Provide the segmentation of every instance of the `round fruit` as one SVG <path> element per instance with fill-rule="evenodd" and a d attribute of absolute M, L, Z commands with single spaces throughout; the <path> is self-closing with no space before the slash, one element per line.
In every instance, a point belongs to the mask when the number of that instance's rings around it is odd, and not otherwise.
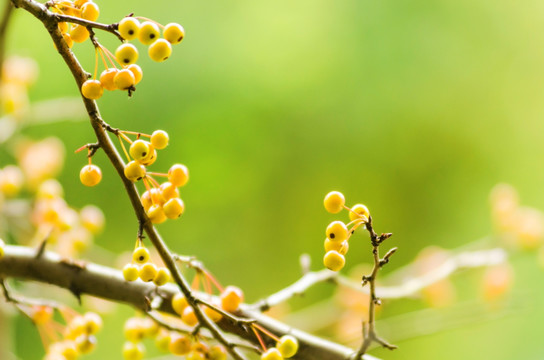
<path fill-rule="evenodd" d="M 101 171 L 99 167 L 95 165 L 86 165 L 81 169 L 80 174 L 80 179 L 82 183 L 86 186 L 90 186 L 89 187 L 97 185 L 101 181 L 102 177 Z"/>

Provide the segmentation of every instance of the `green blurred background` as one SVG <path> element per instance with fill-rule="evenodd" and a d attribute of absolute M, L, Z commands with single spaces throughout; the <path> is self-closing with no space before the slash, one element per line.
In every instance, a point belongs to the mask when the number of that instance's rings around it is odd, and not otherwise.
<path fill-rule="evenodd" d="M 181 192 L 187 207 L 182 219 L 157 226 L 174 251 L 198 256 L 225 283 L 243 287 L 250 302 L 294 281 L 299 275 L 298 259 L 301 253 L 311 254 L 314 269 L 320 269 L 325 226 L 335 218 L 323 210 L 322 199 L 329 190 L 341 190 L 350 204 L 362 202 L 369 206 L 378 231 L 394 232 L 389 244 L 401 248 L 385 273 L 411 261 L 421 249 L 431 244 L 453 249 L 491 232 L 488 193 L 497 182 L 509 182 L 519 190 L 524 204 L 544 209 L 544 173 L 541 169 L 544 118 L 544 4 L 533 0 L 520 3 L 502 0 L 414 1 L 257 1 L 100 1 L 101 21 L 112 24 L 131 12 L 165 23 L 176 21 L 184 26 L 188 35 L 166 63 L 153 63 L 139 44 L 144 79 L 131 99 L 121 92 L 106 93 L 98 102 L 105 120 L 116 127 L 149 133 L 160 127 L 170 133 L 171 145 L 160 153 L 153 170 L 166 170 L 174 161 L 188 165 L 192 179 Z M 542 329 L 542 276 L 534 255 L 514 254 L 512 261 L 516 271 L 515 296 L 533 299 L 526 311 L 399 342 L 400 349 L 392 353 L 376 350 L 372 354 L 388 359 L 457 359 L 461 358 L 536 359 L 544 357 L 540 336 Z M 60 136 L 67 149 L 66 165 L 60 177 L 69 203 L 77 208 L 89 203 L 101 206 L 107 217 L 107 228 L 96 242 L 116 253 L 132 249 L 137 225 L 118 178 L 100 151 L 93 159 L 104 171 L 104 180 L 96 189 L 81 186 L 77 175 L 86 158 L 72 151 L 94 138 L 88 122 L 69 122 L 27 129 L 27 134 L 38 138 L 51 135 Z M 40 64 L 40 79 L 31 92 L 32 101 L 75 95 L 79 92 L 42 26 L 28 14 L 17 10 L 9 35 L 8 52 L 37 58 Z M 98 348 L 88 359 L 120 359 L 123 320 L 133 312 L 124 306 L 116 315 L 107 317 Z M 17 319 L 13 326 L 17 352 L 21 359 L 38 359 L 41 353 L 38 337 L 27 319 Z M 347 268 L 370 259 L 366 238 L 359 235 L 347 257 Z M 95 64 L 92 44 L 75 44 L 75 52 L 89 72 Z M 306 301 L 293 301 L 293 307 L 300 307 L 332 292 L 326 285 L 309 293 Z M 380 317 L 422 306 L 410 301 L 384 308 Z M 99 33 L 99 39 L 113 50 L 118 43 L 109 34 Z M 474 291 L 463 297 L 476 298 Z"/>

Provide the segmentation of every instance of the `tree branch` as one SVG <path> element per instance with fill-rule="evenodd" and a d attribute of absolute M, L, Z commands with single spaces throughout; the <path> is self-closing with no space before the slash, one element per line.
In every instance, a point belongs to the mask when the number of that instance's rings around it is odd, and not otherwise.
<path fill-rule="evenodd" d="M 37 259 L 35 249 L 22 246 L 6 245 L 5 250 L 5 257 L 0 260 L 0 278 L 14 278 L 50 284 L 72 291 L 76 289 L 82 295 L 87 294 L 120 303 L 125 303 L 147 313 L 151 310 L 149 305 L 153 296 L 157 296 L 156 286 L 151 283 L 145 283 L 140 281 L 128 282 L 124 280 L 121 271 L 92 263 L 75 262 L 62 258 L 56 253 L 46 251 Z M 291 334 L 298 339 L 300 346 L 297 358 L 308 359 L 345 360 L 354 352 L 349 348 L 317 337 L 296 329 L 253 310 L 244 303 L 240 308 L 238 315 L 255 320 L 257 324 L 277 335 Z M 156 310 L 179 317 L 171 307 L 171 298 L 178 292 L 177 287 L 171 283 L 161 287 L 159 295 L 164 301 L 157 302 L 158 306 Z M 244 330 L 228 319 L 223 319 L 218 324 L 224 331 L 237 335 L 258 347 L 258 343 L 252 333 Z M 208 294 L 194 293 L 198 297 L 209 298 Z M 376 358 L 365 354 L 364 360 L 376 360 Z"/>
<path fill-rule="evenodd" d="M 121 179 L 136 215 L 138 221 L 143 227 L 153 245 L 157 250 L 165 265 L 169 270 L 176 283 L 192 308 L 200 324 L 209 329 L 212 334 L 227 350 L 235 360 L 244 360 L 245 358 L 232 343 L 228 342 L 224 335 L 215 323 L 209 319 L 198 305 L 188 283 L 177 268 L 171 253 L 147 216 L 141 203 L 139 194 L 134 184 L 124 176 L 124 163 L 108 135 L 106 129 L 112 128 L 102 120 L 98 107 L 95 101 L 82 97 L 83 101 L 99 144 L 109 159 Z M 23 8 L 42 22 L 50 34 L 58 51 L 71 71 L 79 90 L 88 77 L 86 73 L 64 40 L 58 28 L 58 20 L 57 15 L 47 10 L 44 5 L 33 0 L 12 0 L 14 6 Z"/>

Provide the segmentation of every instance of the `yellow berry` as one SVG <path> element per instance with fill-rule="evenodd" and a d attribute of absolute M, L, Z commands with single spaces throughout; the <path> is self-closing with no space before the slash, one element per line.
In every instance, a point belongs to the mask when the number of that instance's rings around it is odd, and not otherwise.
<path fill-rule="evenodd" d="M 81 18 L 91 21 L 95 21 L 98 19 L 100 12 L 99 13 L 99 8 L 97 4 L 91 1 L 86 1 L 81 8 Z"/>
<path fill-rule="evenodd" d="M 146 158 L 149 153 L 150 149 L 148 145 L 149 143 L 146 141 L 140 139 L 135 141 L 131 144 L 131 145 L 129 149 L 129 153 L 134 160 L 141 160 L 145 158 Z"/>
<path fill-rule="evenodd" d="M 153 281 L 157 286 L 161 286 L 166 284 L 170 279 L 170 272 L 167 268 L 161 267 L 158 271 L 156 276 L 153 280 Z"/>
<path fill-rule="evenodd" d="M 92 0 L 75 0 L 74 3 L 74 5 L 78 8 L 80 8 L 87 2 Z"/>
<path fill-rule="evenodd" d="M 141 67 L 136 64 L 132 64 L 127 67 L 128 71 L 129 70 L 133 73 L 135 80 L 135 85 L 139 83 L 142 80 L 143 76 L 143 72 L 141 68 Z"/>
<path fill-rule="evenodd" d="M 64 40 L 66 43 L 68 47 L 68 48 L 72 48 L 74 42 L 70 35 L 66 33 L 63 33 L 62 35 Z"/>
<path fill-rule="evenodd" d="M 180 43 L 183 39 L 185 35 L 185 33 L 184 28 L 180 25 L 176 23 L 170 23 L 165 26 L 165 27 L 163 31 L 163 36 L 167 41 L 173 45 L 176 44 Z"/>
<path fill-rule="evenodd" d="M 126 339 L 133 343 L 137 343 L 143 339 L 145 335 L 145 330 L 144 325 L 141 318 L 135 317 L 127 319 L 124 325 L 124 334 Z"/>
<path fill-rule="evenodd" d="M 63 35 L 67 33 L 69 29 L 69 26 L 67 22 L 59 22 L 58 25 L 59 30 Z"/>
<path fill-rule="evenodd" d="M 137 263 L 138 264 L 144 264 L 148 262 L 150 258 L 150 254 L 148 249 L 147 248 L 143 246 L 138 246 L 133 252 L 132 257 L 133 261 Z"/>
<path fill-rule="evenodd" d="M 342 269 L 344 267 L 345 263 L 345 259 L 343 255 L 342 256 L 339 252 L 332 250 L 326 253 L 323 260 L 324 266 L 333 271 L 338 271 Z"/>
<path fill-rule="evenodd" d="M 53 315 L 53 308 L 43 305 L 37 305 L 32 307 L 31 320 L 37 325 L 43 325 L 50 321 L 52 319 Z"/>
<path fill-rule="evenodd" d="M 204 312 L 211 320 L 215 322 L 219 322 L 222 319 L 223 315 L 219 312 L 212 308 L 207 306 L 204 306 Z M 221 307 L 217 304 L 213 303 L 212 304 L 217 306 L 215 307 Z"/>
<path fill-rule="evenodd" d="M 132 64 L 136 62 L 138 58 L 138 52 L 137 48 L 133 45 L 129 43 L 123 43 L 117 48 L 115 52 L 115 56 L 118 62 L 123 65 L 128 65 Z"/>
<path fill-rule="evenodd" d="M 116 74 L 117 74 L 119 70 L 115 68 L 108 68 L 110 69 L 106 69 L 101 73 L 100 78 L 99 78 L 103 88 L 107 90 L 112 91 L 117 89 L 116 85 L 114 83 L 114 78 Z"/>
<path fill-rule="evenodd" d="M 228 312 L 235 312 L 243 301 L 244 297 L 243 291 L 239 288 L 234 286 L 228 286 L 222 293 L 220 296 L 221 304 L 222 309 Z"/>
<path fill-rule="evenodd" d="M 219 345 L 216 345 L 211 347 L 209 352 L 208 355 L 210 360 L 227 360 L 227 353 L 224 347 Z"/>
<path fill-rule="evenodd" d="M 153 61 L 160 62 L 167 60 L 170 56 L 172 52 L 172 48 L 170 43 L 164 39 L 158 39 L 149 46 L 148 51 L 149 56 Z"/>
<path fill-rule="evenodd" d="M 136 161 L 132 161 L 125 165 L 124 171 L 125 177 L 129 180 L 133 182 L 140 180 L 145 176 L 146 172 L 145 167 L 137 162 Z"/>
<path fill-rule="evenodd" d="M 333 191 L 328 193 L 325 197 L 324 202 L 324 206 L 327 211 L 331 213 L 336 213 L 340 212 L 345 204 L 345 199 L 343 194 L 337 191 Z"/>
<path fill-rule="evenodd" d="M 95 234 L 99 233 L 103 228 L 105 223 L 105 218 L 104 214 L 101 209 L 93 205 L 87 205 L 80 210 L 80 219 L 81 225 L 92 233 Z"/>
<path fill-rule="evenodd" d="M 339 221 L 332 221 L 328 226 L 326 230 L 326 237 L 332 241 L 338 241 L 340 242 L 346 240 L 348 237 L 348 229 L 347 227 L 343 222 Z"/>
<path fill-rule="evenodd" d="M 124 346 L 123 347 L 123 356 L 125 360 L 139 360 L 143 359 L 145 352 L 145 348 L 142 343 L 125 342 Z"/>
<path fill-rule="evenodd" d="M 206 360 L 207 358 L 206 353 L 195 350 L 191 350 L 186 356 L 186 360 Z"/>
<path fill-rule="evenodd" d="M 194 310 L 191 306 L 187 306 L 183 311 L 183 312 L 181 316 L 182 320 L 186 325 L 190 326 L 194 326 L 198 324 L 198 320 L 194 311 Z"/>
<path fill-rule="evenodd" d="M 157 152 L 153 147 L 151 144 L 150 148 L 152 151 L 150 149 L 150 156 L 149 156 L 142 160 L 139 162 L 146 166 L 150 166 L 151 165 L 156 161 L 157 157 Z"/>
<path fill-rule="evenodd" d="M 158 349 L 163 352 L 168 352 L 169 350 L 169 345 L 171 341 L 171 337 L 170 332 L 163 328 L 159 328 L 159 332 L 155 338 L 155 344 Z"/>
<path fill-rule="evenodd" d="M 177 314 L 181 315 L 183 314 L 183 310 L 188 306 L 188 304 L 187 300 L 184 295 L 180 293 L 175 293 L 177 294 L 172 297 L 171 303 L 172 307 Z"/>
<path fill-rule="evenodd" d="M 70 32 L 70 36 L 73 41 L 77 43 L 82 43 L 88 39 L 90 35 L 88 31 L 84 26 L 78 25 L 72 25 L 71 31 Z"/>
<path fill-rule="evenodd" d="M 117 88 L 123 90 L 127 90 L 135 85 L 135 77 L 131 70 L 125 69 L 123 69 L 118 71 L 116 75 L 114 77 L 114 83 Z"/>
<path fill-rule="evenodd" d="M 24 177 L 23 173 L 20 168 L 14 165 L 8 165 L 3 168 L 0 172 L 0 192 L 7 196 L 13 196 L 17 195 L 22 188 L 24 184 Z"/>
<path fill-rule="evenodd" d="M 83 354 L 87 354 L 93 351 L 96 347 L 96 345 L 97 341 L 95 336 L 93 335 L 81 335 L 75 339 L 76 347 L 79 353 Z"/>
<path fill-rule="evenodd" d="M 175 355 L 184 355 L 188 353 L 191 349 L 191 341 L 189 337 L 187 336 L 182 335 L 174 333 L 172 333 L 170 342 L 169 347 L 170 352 Z"/>
<path fill-rule="evenodd" d="M 102 318 L 96 313 L 92 312 L 88 312 L 84 314 L 83 318 L 85 322 L 85 332 L 89 335 L 93 335 L 99 332 L 101 329 L 103 325 Z"/>
<path fill-rule="evenodd" d="M 1 238 L 0 240 L 0 259 L 4 257 L 5 253 L 4 247 L 5 245 L 4 241 Z"/>
<path fill-rule="evenodd" d="M 139 269 L 137 265 L 131 264 L 126 264 L 123 269 L 123 276 L 126 281 L 134 281 L 138 279 L 139 275 Z"/>
<path fill-rule="evenodd" d="M 168 178 L 169 180 L 174 186 L 181 187 L 185 185 L 189 179 L 189 174 L 188 170 L 186 166 L 181 164 L 175 164 L 169 169 L 168 174 Z"/>
<path fill-rule="evenodd" d="M 86 165 L 81 169 L 80 174 L 80 179 L 83 184 L 83 185 L 91 187 L 96 185 L 101 182 L 102 176 L 101 171 L 99 167 L 95 165 Z"/>
<path fill-rule="evenodd" d="M 165 131 L 161 130 L 157 130 L 152 133 L 151 138 L 151 142 L 154 147 L 155 148 L 159 150 L 163 149 L 167 146 L 169 141 L 169 137 L 167 133 Z"/>
<path fill-rule="evenodd" d="M 147 212 L 147 215 L 153 224 L 158 224 L 162 223 L 167 220 L 167 217 L 162 206 L 160 205 L 155 204 L 150 207 Z"/>
<path fill-rule="evenodd" d="M 283 335 L 279 340 L 276 345 L 277 348 L 281 354 L 284 358 L 290 358 L 294 356 L 297 352 L 298 350 L 298 340 L 294 337 L 290 335 Z"/>
<path fill-rule="evenodd" d="M 173 198 L 175 198 L 179 197 L 179 192 L 176 186 L 169 182 L 164 182 L 166 183 L 161 184 L 159 188 L 161 194 L 165 202 Z"/>
<path fill-rule="evenodd" d="M 140 269 L 139 276 L 141 280 L 145 282 L 149 282 L 153 280 L 156 277 L 157 273 L 157 268 L 155 264 L 148 262 L 143 265 Z"/>
<path fill-rule="evenodd" d="M 138 20 L 132 17 L 124 17 L 119 23 L 118 30 L 122 37 L 127 40 L 131 40 L 135 39 L 138 35 L 140 27 L 140 24 Z"/>
<path fill-rule="evenodd" d="M 364 205 L 360 204 L 356 204 L 350 209 L 353 210 L 349 212 L 349 216 L 350 220 L 362 219 L 367 222 L 369 216 L 369 212 L 368 208 Z"/>
<path fill-rule="evenodd" d="M 153 204 L 150 193 L 149 191 L 145 191 L 142 195 L 141 198 L 141 202 L 144 209 L 145 210 L 147 211 Z"/>
<path fill-rule="evenodd" d="M 94 100 L 99 99 L 103 94 L 103 90 L 104 90 L 100 81 L 96 80 L 88 80 L 83 83 L 83 84 L 81 88 L 81 91 L 84 97 Z"/>
<path fill-rule="evenodd" d="M 149 21 L 145 21 L 147 22 L 142 23 L 139 30 L 138 34 L 138 38 L 142 44 L 147 45 L 149 45 L 156 41 L 159 37 L 160 33 L 159 31 L 159 27 L 154 23 Z"/>
<path fill-rule="evenodd" d="M 283 360 L 283 358 L 280 352 L 277 348 L 269 348 L 268 350 L 261 355 L 261 360 Z"/>
<path fill-rule="evenodd" d="M 331 240 L 327 238 L 324 243 L 324 247 L 326 252 L 333 250 L 337 251 L 338 252 L 343 255 L 344 255 L 348 252 L 349 248 L 349 241 L 345 240 L 341 242 L 337 241 L 331 241 Z"/>
<path fill-rule="evenodd" d="M 179 198 L 173 198 L 167 201 L 163 206 L 164 213 L 168 219 L 175 219 L 179 217 L 183 214 L 184 210 L 184 204 L 182 200 L 178 197 Z"/>

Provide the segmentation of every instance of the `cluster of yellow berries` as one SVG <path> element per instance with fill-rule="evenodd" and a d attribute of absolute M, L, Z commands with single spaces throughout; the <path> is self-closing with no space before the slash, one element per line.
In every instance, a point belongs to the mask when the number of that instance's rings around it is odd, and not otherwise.
<path fill-rule="evenodd" d="M 43 182 L 38 188 L 36 192 L 36 198 L 31 216 L 33 224 L 36 226 L 35 241 L 41 241 L 47 237 L 49 245 L 56 245 L 59 252 L 64 256 L 72 256 L 85 250 L 92 243 L 94 235 L 102 231 L 105 223 L 105 217 L 102 211 L 97 207 L 92 205 L 88 205 L 82 208 L 79 212 L 67 204 L 63 197 L 63 189 L 61 184 L 55 179 L 50 179 Z"/>
<path fill-rule="evenodd" d="M 163 352 L 168 352 L 174 355 L 185 355 L 187 360 L 227 360 L 227 355 L 226 351 L 222 346 L 218 345 L 210 347 L 205 343 L 189 336 L 177 333 L 158 326 L 155 322 L 148 318 L 136 317 L 131 317 L 125 322 L 124 331 L 126 341 L 123 347 L 123 356 L 125 360 L 139 360 L 143 359 L 146 349 L 142 341 L 146 338 L 154 338 L 156 347 Z"/>
<path fill-rule="evenodd" d="M 36 63 L 33 59 L 14 56 L 5 59 L 2 68 L 2 81 L 0 84 L 0 103 L 3 114 L 9 115 L 8 119 L 18 120 L 24 115 L 29 103 L 28 96 L 28 89 L 36 80 L 38 72 L 38 67 Z"/>
<path fill-rule="evenodd" d="M 101 97 L 105 89 L 111 91 L 119 89 L 131 91 L 143 79 L 143 71 L 136 63 L 139 57 L 139 53 L 136 47 L 128 41 L 137 39 L 144 45 L 148 45 L 148 54 L 151 59 L 157 62 L 162 62 L 169 58 L 172 52 L 172 46 L 181 42 L 185 36 L 184 28 L 176 23 L 170 23 L 164 26 L 147 18 L 142 24 L 137 17 L 125 17 L 118 24 L 118 32 L 125 41 L 117 48 L 114 55 L 101 45 L 96 49 L 103 61 L 105 69 L 96 80 L 96 70 L 93 78 L 84 82 L 81 89 L 82 93 L 86 98 L 95 100 Z M 160 28 L 164 29 L 161 38 Z M 121 66 L 119 70 L 116 65 Z"/>
<path fill-rule="evenodd" d="M 89 354 L 96 348 L 96 334 L 102 329 L 102 318 L 97 314 L 92 312 L 88 312 L 83 315 L 78 315 L 72 318 L 66 325 L 62 334 L 63 339 L 52 343 L 48 348 L 44 360 L 76 360 L 80 355 Z M 33 321 L 38 325 L 44 325 L 51 320 L 53 313 L 50 307 L 41 307 L 43 311 L 37 311 L 33 317 Z"/>
<path fill-rule="evenodd" d="M 139 139 L 131 143 L 128 158 L 133 159 L 126 164 L 124 172 L 126 178 L 134 182 L 138 181 L 142 178 L 147 190 L 141 195 L 141 202 L 143 207 L 152 223 L 156 224 L 161 223 L 169 219 L 175 219 L 180 217 L 183 213 L 185 209 L 184 203 L 180 197 L 178 188 L 183 186 L 189 181 L 189 175 L 187 167 L 181 164 L 176 164 L 171 166 L 167 174 L 147 172 L 147 167 L 155 162 L 157 158 L 157 150 L 164 149 L 168 144 L 169 138 L 167 133 L 162 130 L 157 130 L 151 135 L 140 135 L 149 137 L 149 141 Z M 164 177 L 169 180 L 161 184 L 154 179 L 154 176 Z"/>
<path fill-rule="evenodd" d="M 369 214 L 368 208 L 365 205 L 357 204 L 350 208 L 345 205 L 345 198 L 343 194 L 337 191 L 332 191 L 325 196 L 324 202 L 324 206 L 327 211 L 334 214 L 338 213 L 345 208 L 349 213 L 350 222 L 347 224 L 341 221 L 333 221 L 327 226 L 326 233 L 326 238 L 324 244 L 326 254 L 323 259 L 324 266 L 333 271 L 339 271 L 345 266 L 345 255 L 349 249 L 349 240 L 351 236 L 358 227 L 363 226 L 368 222 Z"/>
<path fill-rule="evenodd" d="M 74 1 L 66 0 L 53 1 L 49 2 L 51 11 L 57 13 L 75 17 L 90 21 L 96 21 L 100 14 L 99 6 L 91 0 L 76 0 Z M 67 45 L 71 48 L 75 42 L 78 43 L 82 43 L 89 39 L 90 34 L 86 27 L 81 25 L 64 22 L 59 22 L 58 27 Z"/>
<path fill-rule="evenodd" d="M 290 335 L 285 335 L 278 339 L 275 347 L 270 348 L 263 352 L 261 356 L 261 360 L 281 360 L 290 358 L 296 355 L 298 351 L 298 340 L 294 337 Z"/>
<path fill-rule="evenodd" d="M 138 239 L 135 249 L 132 255 L 132 262 L 124 266 L 123 273 L 125 280 L 130 281 L 136 281 L 138 278 L 145 282 L 149 282 L 153 281 L 157 286 L 161 286 L 165 284 L 169 281 L 171 276 L 169 270 L 164 267 L 158 267 L 150 261 L 150 252 L 142 243 L 140 239 Z"/>

